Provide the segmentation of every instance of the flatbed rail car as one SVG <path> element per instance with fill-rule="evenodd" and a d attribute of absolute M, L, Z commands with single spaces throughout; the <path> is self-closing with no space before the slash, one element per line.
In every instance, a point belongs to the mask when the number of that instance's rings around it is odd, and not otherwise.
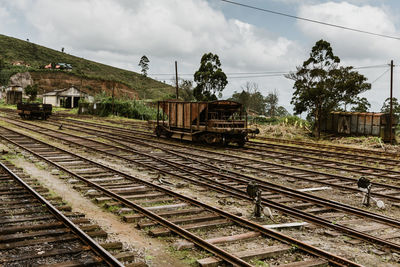
<path fill-rule="evenodd" d="M 249 133 L 257 134 L 259 129 L 249 129 L 247 123 L 247 114 L 244 112 L 242 104 L 233 101 L 219 100 L 210 102 L 193 102 L 171 101 L 158 101 L 157 106 L 158 114 L 154 129 L 156 135 L 171 138 L 175 138 L 210 144 L 224 144 L 235 143 L 240 146 L 244 145 L 248 138 Z"/>
<path fill-rule="evenodd" d="M 50 104 L 29 103 L 18 103 L 17 106 L 17 112 L 20 116 L 21 118 L 26 119 L 39 119 L 46 120 L 52 113 L 52 105 Z"/>

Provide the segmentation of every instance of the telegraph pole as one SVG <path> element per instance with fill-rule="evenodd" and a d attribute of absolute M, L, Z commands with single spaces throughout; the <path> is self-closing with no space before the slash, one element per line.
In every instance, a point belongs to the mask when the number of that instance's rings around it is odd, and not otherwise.
<path fill-rule="evenodd" d="M 177 61 L 175 61 L 175 67 L 176 81 L 176 99 L 180 98 L 179 97 L 178 86 L 178 76 L 177 65 Z"/>
<path fill-rule="evenodd" d="M 392 130 L 393 124 L 393 69 L 394 65 L 393 64 L 393 60 L 391 60 L 390 69 L 391 67 L 390 85 L 390 118 L 389 122 L 390 136 L 390 144 L 392 144 L 393 136 Z"/>
<path fill-rule="evenodd" d="M 113 81 L 112 84 L 112 115 L 114 115 L 114 93 L 115 85 L 115 81 Z"/>

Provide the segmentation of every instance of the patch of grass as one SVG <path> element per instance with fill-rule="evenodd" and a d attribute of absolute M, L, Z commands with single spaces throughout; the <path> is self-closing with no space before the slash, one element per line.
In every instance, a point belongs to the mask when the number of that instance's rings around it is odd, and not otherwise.
<path fill-rule="evenodd" d="M 149 255 L 145 255 L 145 259 L 146 261 L 150 261 L 155 258 L 153 257 L 155 256 Z"/>
<path fill-rule="evenodd" d="M 4 99 L 0 99 L 0 108 L 4 108 L 16 110 L 16 105 L 10 105 L 5 103 Z"/>
<path fill-rule="evenodd" d="M 35 165 L 38 169 L 42 170 L 46 170 L 47 166 L 40 162 L 36 162 Z"/>
<path fill-rule="evenodd" d="M 271 266 L 267 263 L 261 260 L 252 260 L 250 263 L 255 266 L 262 267 L 268 267 Z"/>
<path fill-rule="evenodd" d="M 104 203 L 103 207 L 106 211 L 113 212 L 121 208 L 120 206 L 116 206 L 114 205 L 110 206 L 106 206 Z"/>
<path fill-rule="evenodd" d="M 178 259 L 183 261 L 186 264 L 190 266 L 198 266 L 197 261 L 197 259 L 205 258 L 211 256 L 211 254 L 205 251 L 193 249 L 188 249 L 178 250 L 174 247 L 169 245 L 168 250 L 172 256 Z"/>

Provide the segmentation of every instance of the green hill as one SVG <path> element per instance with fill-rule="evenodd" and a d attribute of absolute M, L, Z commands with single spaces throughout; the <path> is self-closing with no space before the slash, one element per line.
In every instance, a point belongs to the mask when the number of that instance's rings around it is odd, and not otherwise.
<path fill-rule="evenodd" d="M 105 80 L 113 80 L 123 83 L 134 90 L 138 92 L 140 98 L 155 99 L 165 98 L 174 93 L 174 88 L 171 86 L 144 76 L 138 73 L 118 68 L 88 60 L 51 49 L 26 41 L 6 36 L 0 34 L 0 58 L 6 62 L 7 69 L 2 71 L 1 76 L 3 83 L 14 73 L 27 71 L 42 72 L 60 72 L 60 70 L 50 70 L 40 69 L 44 66 L 52 62 L 57 63 L 61 62 L 71 64 L 73 69 L 70 73 L 80 77 L 87 78 L 91 78 Z M 12 66 L 12 62 L 22 62 L 30 66 Z"/>

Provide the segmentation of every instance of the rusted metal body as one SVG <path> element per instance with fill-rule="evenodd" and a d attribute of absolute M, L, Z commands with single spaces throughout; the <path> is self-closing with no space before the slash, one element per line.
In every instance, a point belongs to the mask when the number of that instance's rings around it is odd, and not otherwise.
<path fill-rule="evenodd" d="M 390 115 L 386 113 L 360 112 L 331 112 L 326 120 L 322 124 L 321 130 L 327 132 L 343 135 L 359 135 L 374 136 L 381 137 L 385 141 L 389 141 L 391 136 L 390 127 Z M 398 122 L 393 118 L 392 134 Z"/>
<path fill-rule="evenodd" d="M 158 118 L 155 127 L 155 133 L 159 136 L 163 136 L 201 142 L 210 144 L 219 143 L 223 144 L 236 143 L 241 146 L 246 142 L 248 133 L 258 132 L 247 128 L 247 115 L 243 109 L 242 104 L 233 101 L 219 100 L 210 102 L 192 102 L 170 101 L 158 101 L 157 105 L 158 113 Z"/>
<path fill-rule="evenodd" d="M 17 112 L 20 116 L 21 118 L 30 119 L 39 119 L 46 120 L 52 113 L 52 105 L 50 104 L 29 103 L 18 103 L 17 106 Z"/>

